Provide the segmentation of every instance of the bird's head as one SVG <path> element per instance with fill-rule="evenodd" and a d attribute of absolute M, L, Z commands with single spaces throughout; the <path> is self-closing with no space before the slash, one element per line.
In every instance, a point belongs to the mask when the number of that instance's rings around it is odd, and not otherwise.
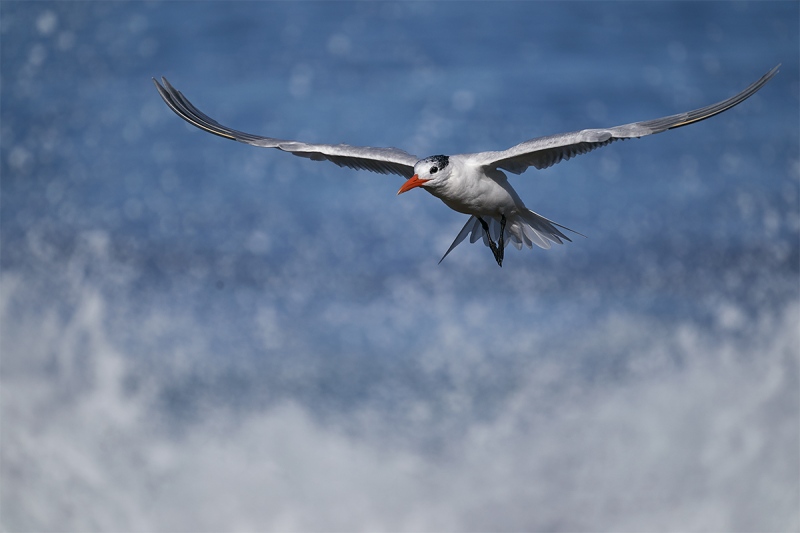
<path fill-rule="evenodd" d="M 450 173 L 449 158 L 444 155 L 434 155 L 421 160 L 416 163 L 414 167 L 414 175 L 404 183 L 398 192 L 398 195 L 417 187 L 435 187 L 446 181 Z"/>

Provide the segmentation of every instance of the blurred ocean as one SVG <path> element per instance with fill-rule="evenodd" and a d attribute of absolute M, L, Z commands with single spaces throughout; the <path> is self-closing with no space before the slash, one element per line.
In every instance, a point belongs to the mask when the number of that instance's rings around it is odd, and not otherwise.
<path fill-rule="evenodd" d="M 800 528 L 800 276 L 799 3 L 795 2 L 474 2 L 468 3 L 260 2 L 1 2 L 0 7 L 0 425 L 0 530 L 9 531 L 796 531 Z M 199 108 L 222 123 L 243 131 L 314 142 L 400 147 L 420 156 L 502 149 L 536 136 L 655 118 L 707 105 L 738 92 L 780 62 L 781 72 L 754 97 L 714 119 L 656 136 L 618 143 L 547 169 L 509 178 L 529 208 L 588 236 L 547 251 L 509 249 L 501 270 L 485 246 L 464 244 L 436 265 L 466 219 L 420 190 L 396 197 L 402 178 L 344 169 L 227 141 L 186 125 L 160 101 L 150 77 L 165 76 Z"/>

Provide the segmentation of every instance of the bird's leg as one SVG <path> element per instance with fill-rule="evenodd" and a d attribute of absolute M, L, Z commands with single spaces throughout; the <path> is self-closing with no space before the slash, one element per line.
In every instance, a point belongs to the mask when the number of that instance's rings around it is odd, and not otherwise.
<path fill-rule="evenodd" d="M 475 217 L 477 218 L 486 234 L 489 246 L 493 254 L 495 259 L 500 267 L 502 267 L 503 255 L 503 251 L 502 244 L 499 250 L 497 246 L 492 239 L 489 230 L 488 224 L 480 217 Z M 504 229 L 505 223 L 505 216 L 502 219 L 502 225 Z M 502 243 L 503 236 L 501 231 L 500 243 Z"/>
<path fill-rule="evenodd" d="M 504 255 L 505 242 L 504 241 L 504 234 L 506 223 L 506 219 L 505 215 L 501 215 L 501 224 L 499 240 L 498 245 L 498 250 L 499 256 L 498 263 L 502 268 L 502 262 Z"/>

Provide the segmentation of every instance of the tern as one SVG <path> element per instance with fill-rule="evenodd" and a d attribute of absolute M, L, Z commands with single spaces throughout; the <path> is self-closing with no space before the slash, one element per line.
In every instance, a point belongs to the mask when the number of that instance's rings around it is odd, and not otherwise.
<path fill-rule="evenodd" d="M 385 174 L 397 174 L 407 179 L 399 189 L 398 195 L 415 188 L 421 188 L 443 201 L 451 209 L 470 216 L 466 223 L 440 261 L 469 236 L 471 244 L 481 239 L 491 250 L 498 265 L 502 267 L 505 246 L 510 242 L 519 250 L 524 245 L 530 249 L 533 244 L 545 249 L 570 240 L 561 230 L 581 234 L 529 210 L 508 181 L 504 171 L 519 175 L 532 166 L 540 170 L 619 140 L 642 137 L 696 123 L 721 113 L 739 104 L 757 92 L 778 72 L 779 64 L 738 94 L 712 105 L 666 117 L 608 128 L 584 130 L 530 139 L 505 150 L 453 155 L 434 155 L 421 159 L 401 149 L 351 146 L 346 144 L 312 144 L 249 134 L 226 127 L 199 111 L 185 96 L 162 77 L 162 83 L 152 80 L 165 103 L 179 116 L 192 125 L 218 136 L 259 147 L 274 148 L 316 161 L 328 160 L 339 166 Z"/>

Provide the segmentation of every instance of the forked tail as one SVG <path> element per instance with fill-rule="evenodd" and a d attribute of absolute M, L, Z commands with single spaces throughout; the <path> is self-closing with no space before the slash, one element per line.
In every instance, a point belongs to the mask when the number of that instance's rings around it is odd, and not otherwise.
<path fill-rule="evenodd" d="M 562 244 L 564 240 L 572 242 L 559 228 L 569 231 L 578 235 L 585 236 L 569 228 L 554 222 L 532 211 L 528 210 L 507 219 L 504 234 L 504 247 L 511 243 L 519 250 L 524 245 L 531 249 L 534 244 L 541 248 L 550 249 L 551 243 Z M 501 224 L 499 220 L 492 217 L 485 217 L 489 230 L 489 236 L 484 230 L 478 218 L 473 215 L 468 220 L 451 245 L 439 262 L 440 264 L 450 252 L 469 236 L 472 244 L 482 238 L 484 245 L 490 247 L 489 239 L 499 242 Z"/>

